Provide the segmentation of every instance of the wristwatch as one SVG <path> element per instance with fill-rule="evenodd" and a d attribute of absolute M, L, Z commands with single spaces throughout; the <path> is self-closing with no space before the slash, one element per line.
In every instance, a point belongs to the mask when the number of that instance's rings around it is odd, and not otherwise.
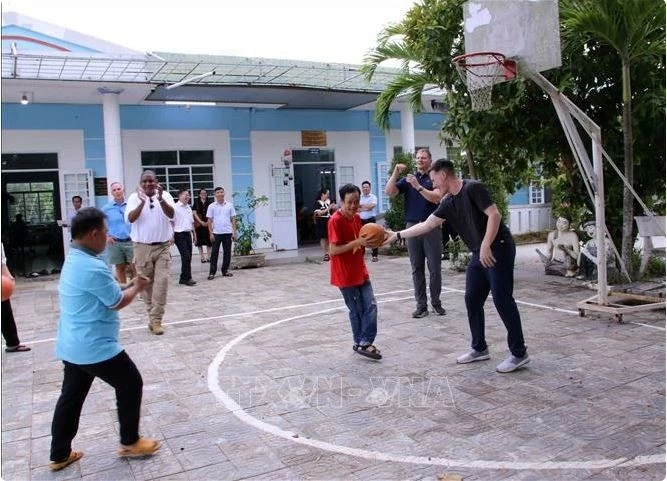
<path fill-rule="evenodd" d="M 400 231 L 397 231 L 396 234 L 396 238 L 399 242 L 400 241 L 402 240 L 401 236 Z"/>
<path fill-rule="evenodd" d="M 417 192 L 421 193 L 424 189 L 425 188 L 420 186 L 417 190 Z"/>

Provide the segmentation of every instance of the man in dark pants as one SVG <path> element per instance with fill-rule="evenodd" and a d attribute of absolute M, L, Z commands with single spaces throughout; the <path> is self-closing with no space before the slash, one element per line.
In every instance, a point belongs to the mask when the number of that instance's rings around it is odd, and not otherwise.
<path fill-rule="evenodd" d="M 1 302 L 1 320 L 2 336 L 4 337 L 6 345 L 5 352 L 26 352 L 32 349 L 20 343 L 20 340 L 18 335 L 10 300 L 7 299 Z M 6 258 L 4 250 L 4 245 L 0 243 L 2 268 L 2 275 L 12 279 L 14 278 L 6 264 Z"/>
<path fill-rule="evenodd" d="M 426 149 L 420 149 L 416 155 L 416 172 L 398 180 L 398 176 L 407 169 L 404 164 L 397 164 L 385 187 L 385 192 L 390 198 L 402 193 L 405 198 L 405 219 L 407 227 L 414 225 L 427 219 L 437 207 L 442 197 L 441 191 L 431 183 L 428 172 L 431 165 L 431 153 Z M 435 313 L 441 316 L 447 314 L 440 300 L 442 279 L 441 270 L 442 242 L 440 229 L 431 231 L 418 238 L 408 239 L 407 244 L 412 270 L 413 283 L 417 305 L 412 318 L 422 318 L 428 316 L 425 270 L 425 263 L 429 267 L 429 286 L 431 297 L 431 304 Z"/>
<path fill-rule="evenodd" d="M 403 231 L 393 233 L 386 242 L 419 236 L 440 228 L 444 221 L 452 224 L 473 254 L 467 269 L 465 299 L 472 339 L 472 350 L 456 359 L 458 363 L 468 363 L 490 359 L 485 337 L 484 303 L 491 291 L 495 306 L 508 332 L 507 340 L 510 352 L 510 356 L 496 367 L 497 371 L 503 373 L 511 372 L 527 364 L 530 360 L 526 351 L 519 312 L 513 296 L 513 273 L 516 248 L 509 229 L 502 223 L 502 216 L 485 186 L 477 181 L 458 179 L 451 161 L 439 159 L 432 166 L 429 174 L 435 186 L 446 194 L 435 212 L 424 221 Z"/>
<path fill-rule="evenodd" d="M 192 250 L 193 242 L 197 242 L 194 226 L 194 218 L 192 209 L 190 205 L 190 195 L 188 190 L 183 189 L 178 192 L 178 200 L 174 207 L 174 242 L 179 252 L 181 259 L 181 271 L 179 280 L 179 284 L 190 286 L 196 285 L 196 281 L 192 280 L 191 270 Z"/>
<path fill-rule="evenodd" d="M 64 363 L 64 376 L 61 393 L 56 405 L 51 430 L 50 468 L 57 472 L 83 457 L 83 452 L 72 450 L 72 442 L 77 432 L 83 405 L 94 379 L 98 377 L 113 387 L 116 393 L 121 449 L 117 453 L 121 456 L 144 456 L 154 454 L 161 445 L 157 440 L 139 437 L 139 426 L 143 381 L 135 365 L 119 343 L 120 320 L 117 311 L 130 304 L 136 295 L 148 285 L 149 279 L 137 275 L 132 286 L 123 291 L 112 275 L 105 261 L 99 257 L 106 247 L 108 233 L 104 214 L 94 207 L 81 208 L 71 222 L 73 241 L 62 270 L 59 284 L 60 312 L 56 342 L 56 354 Z"/>
<path fill-rule="evenodd" d="M 236 225 L 235 218 L 236 214 L 235 209 L 232 203 L 225 201 L 225 190 L 221 187 L 216 187 L 214 191 L 215 202 L 210 205 L 207 210 L 208 225 L 210 238 L 213 245 L 210 260 L 210 269 L 208 280 L 212 280 L 215 276 L 219 251 L 221 244 L 223 249 L 223 259 L 221 269 L 222 277 L 231 277 L 234 275 L 228 271 L 231 261 L 231 252 L 232 240 L 236 240 Z"/>

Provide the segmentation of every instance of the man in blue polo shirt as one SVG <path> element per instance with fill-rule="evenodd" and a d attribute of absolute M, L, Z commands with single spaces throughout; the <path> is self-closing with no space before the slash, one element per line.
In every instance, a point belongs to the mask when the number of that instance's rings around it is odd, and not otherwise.
<path fill-rule="evenodd" d="M 390 198 L 403 193 L 405 200 L 405 219 L 407 228 L 424 221 L 435 211 L 442 197 L 440 190 L 434 187 L 428 173 L 432 160 L 430 151 L 426 149 L 419 149 L 416 155 L 416 172 L 398 180 L 399 175 L 406 170 L 406 166 L 400 163 L 395 166 L 394 170 L 385 187 L 385 192 Z M 431 298 L 431 304 L 435 313 L 441 316 L 447 314 L 440 301 L 441 287 L 442 234 L 440 230 L 434 230 L 422 236 L 406 240 L 412 269 L 413 284 L 417 306 L 412 315 L 413 318 L 422 318 L 428 315 L 425 273 L 425 260 L 428 267 L 430 276 L 429 283 Z"/>
<path fill-rule="evenodd" d="M 137 276 L 132 286 L 122 291 L 104 260 L 99 255 L 105 250 L 108 232 L 103 212 L 93 207 L 80 209 L 71 222 L 73 241 L 61 273 L 59 285 L 60 311 L 56 341 L 56 355 L 64 363 L 64 376 L 61 393 L 55 408 L 51 430 L 50 469 L 57 471 L 77 461 L 84 455 L 81 451 L 72 451 L 72 442 L 77 432 L 82 408 L 93 381 L 97 376 L 115 389 L 120 430 L 120 456 L 144 456 L 154 454 L 161 445 L 157 440 L 138 436 L 143 382 L 138 369 L 119 343 L 120 320 L 117 311 L 130 304 L 136 295 L 148 285 L 149 279 Z"/>
<path fill-rule="evenodd" d="M 115 267 L 116 277 L 119 283 L 124 284 L 127 282 L 127 267 L 130 266 L 130 276 L 134 276 L 133 251 L 133 245 L 130 236 L 131 224 L 125 221 L 125 211 L 127 203 L 124 197 L 124 190 L 123 185 L 119 182 L 112 182 L 110 186 L 113 200 L 106 204 L 102 209 L 106 216 L 109 233 L 107 241 L 107 248 L 108 262 Z"/>

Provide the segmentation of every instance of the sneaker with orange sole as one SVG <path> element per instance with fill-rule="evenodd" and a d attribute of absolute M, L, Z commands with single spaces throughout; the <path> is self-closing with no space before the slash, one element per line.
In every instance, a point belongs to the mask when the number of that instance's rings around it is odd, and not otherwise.
<path fill-rule="evenodd" d="M 122 445 L 121 449 L 118 451 L 118 455 L 122 457 L 137 457 L 153 455 L 161 447 L 161 443 L 155 439 L 142 437 L 133 444 L 131 445 Z"/>

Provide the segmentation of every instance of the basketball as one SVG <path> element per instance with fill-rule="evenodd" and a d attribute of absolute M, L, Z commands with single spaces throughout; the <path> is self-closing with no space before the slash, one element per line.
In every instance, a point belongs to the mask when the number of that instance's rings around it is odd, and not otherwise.
<path fill-rule="evenodd" d="M 385 231 L 383 227 L 377 224 L 373 223 L 369 223 L 362 226 L 360 232 L 360 237 L 367 239 L 367 247 L 371 248 L 375 248 L 380 247 L 383 243 L 385 239 Z"/>
<path fill-rule="evenodd" d="M 2 301 L 8 300 L 11 296 L 14 290 L 15 285 L 15 281 L 11 278 L 4 275 L 2 275 L 2 286 L 1 297 Z"/>

